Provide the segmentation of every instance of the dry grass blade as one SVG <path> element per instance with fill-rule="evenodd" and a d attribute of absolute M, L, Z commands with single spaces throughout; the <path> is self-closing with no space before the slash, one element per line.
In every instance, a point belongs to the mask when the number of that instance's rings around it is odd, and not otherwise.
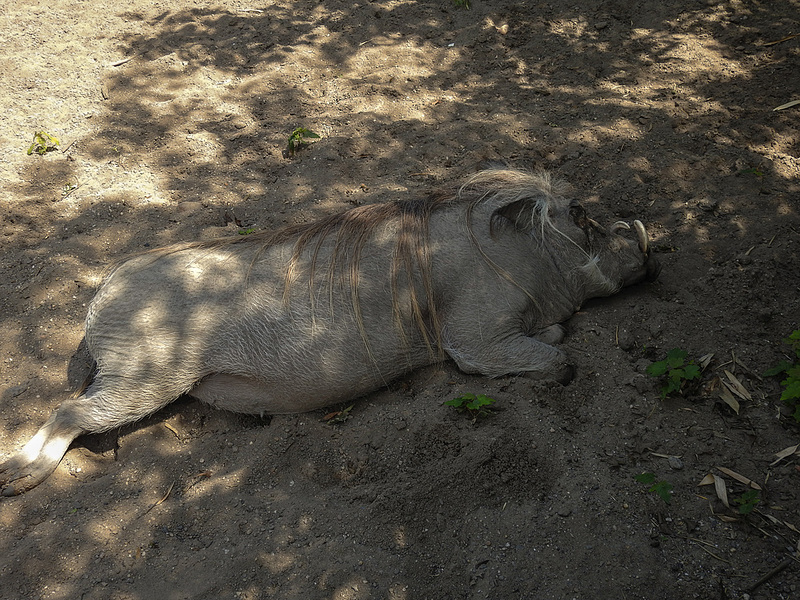
<path fill-rule="evenodd" d="M 698 363 L 703 371 L 705 370 L 710 363 L 714 356 L 714 353 L 708 353 L 698 359 Z"/>
<path fill-rule="evenodd" d="M 785 458 L 799 452 L 798 451 L 798 448 L 800 448 L 800 444 L 788 447 L 775 454 L 777 458 L 776 460 L 772 462 L 769 466 L 773 466 Z"/>
<path fill-rule="evenodd" d="M 715 491 L 718 497 L 728 509 L 730 507 L 727 495 L 727 491 L 724 479 L 716 475 L 713 475 L 714 481 Z"/>
<path fill-rule="evenodd" d="M 724 467 L 717 466 L 716 468 L 723 473 L 742 483 L 751 487 L 757 490 L 762 490 L 761 486 L 745 476 Z"/>
<path fill-rule="evenodd" d="M 773 109 L 773 113 L 775 111 L 783 110 L 790 107 L 800 104 L 800 100 L 794 100 L 779 106 Z"/>
<path fill-rule="evenodd" d="M 722 558 L 709 550 L 702 545 L 699 545 L 699 548 L 707 553 L 713 557 L 727 564 L 731 564 L 730 561 L 726 561 L 728 560 Z"/>
<path fill-rule="evenodd" d="M 730 382 L 729 386 L 732 391 L 741 398 L 748 401 L 752 400 L 752 396 L 748 391 L 741 383 L 732 373 L 727 370 L 724 370 L 725 375 L 727 376 Z"/>
<path fill-rule="evenodd" d="M 725 382 L 718 378 L 717 380 L 721 383 L 721 390 L 719 396 L 726 404 L 732 408 L 738 416 L 739 413 L 740 406 L 738 400 L 734 396 L 731 391 L 730 386 Z"/>
<path fill-rule="evenodd" d="M 779 39 L 774 41 L 763 43 L 762 46 L 770 46 L 778 44 L 792 39 L 796 37 L 800 36 L 800 34 L 792 34 Z"/>
<path fill-rule="evenodd" d="M 753 584 L 747 588 L 747 592 L 752 592 L 765 583 L 770 579 L 782 571 L 791 564 L 791 559 L 787 558 Z"/>
<path fill-rule="evenodd" d="M 713 474 L 709 473 L 703 479 L 702 481 L 697 484 L 698 486 L 711 485 L 715 483 L 714 476 Z"/>
<path fill-rule="evenodd" d="M 170 494 L 173 489 L 175 482 L 173 481 L 162 498 L 154 503 L 143 512 L 138 518 L 142 517 L 151 511 L 152 509 L 166 501 Z"/>

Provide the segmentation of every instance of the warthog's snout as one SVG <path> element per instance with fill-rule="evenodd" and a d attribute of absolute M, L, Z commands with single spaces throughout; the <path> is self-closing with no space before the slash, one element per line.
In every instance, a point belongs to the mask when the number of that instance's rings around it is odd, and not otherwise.
<path fill-rule="evenodd" d="M 625 280 L 625 285 L 630 285 L 645 280 L 649 282 L 655 281 L 658 277 L 661 271 L 661 263 L 653 256 L 648 234 L 642 222 L 634 219 L 633 228 L 636 234 L 636 246 L 643 257 L 643 261 L 641 269 L 636 271 L 629 277 Z M 611 233 L 618 233 L 623 230 L 630 230 L 631 228 L 629 224 L 623 221 L 618 221 L 611 226 Z M 627 242 L 633 247 L 633 241 Z"/>

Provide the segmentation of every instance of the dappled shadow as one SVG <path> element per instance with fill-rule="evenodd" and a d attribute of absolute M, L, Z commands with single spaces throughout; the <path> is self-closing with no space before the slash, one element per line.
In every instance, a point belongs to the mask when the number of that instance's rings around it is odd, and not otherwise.
<path fill-rule="evenodd" d="M 122 13 L 139 30 L 116 40 L 119 57 L 132 60 L 105 70 L 102 110 L 92 118 L 93 132 L 70 149 L 25 161 L 4 216 L 0 274 L 6 299 L 0 315 L 18 366 L 2 396 L 4 413 L 26 409 L 39 420 L 66 394 L 64 366 L 80 340 L 79 330 L 54 340 L 47 323 L 79 323 L 107 263 L 162 244 L 302 222 L 346 207 L 412 195 L 469 171 L 480 159 L 507 159 L 519 165 L 553 170 L 602 215 L 646 220 L 666 264 L 661 285 L 594 305 L 591 310 L 625 311 L 642 344 L 665 344 L 674 329 L 701 338 L 731 322 L 725 340 L 780 339 L 789 330 L 797 304 L 796 231 L 800 143 L 795 112 L 771 109 L 800 96 L 798 39 L 765 46 L 793 32 L 800 16 L 796 3 L 737 2 L 685 7 L 682 3 L 649 2 L 634 12 L 628 2 L 587 2 L 578 6 L 474 3 L 471 12 L 442 4 L 331 1 L 244 10 L 193 8 Z M 567 558 L 566 542 L 545 539 L 550 534 L 587 540 L 577 551 L 588 562 L 598 546 L 618 549 L 608 566 L 646 556 L 666 574 L 675 565 L 646 539 L 623 533 L 590 513 L 566 522 L 564 505 L 583 483 L 568 475 L 585 459 L 587 480 L 597 457 L 562 440 L 588 425 L 584 415 L 560 416 L 582 402 L 601 413 L 606 394 L 632 406 L 641 399 L 634 385 L 577 381 L 577 392 L 546 391 L 563 403 L 537 411 L 516 405 L 530 429 L 522 433 L 510 417 L 489 430 L 496 439 L 452 422 L 438 404 L 459 374 L 447 367 L 373 396 L 377 408 L 362 400 L 347 434 L 319 422 L 322 415 L 275 418 L 270 428 L 187 401 L 125 430 L 119 460 L 115 461 L 115 434 L 85 441 L 71 451 L 53 479 L 26 496 L 4 502 L 4 554 L 17 562 L 3 568 L 15 578 L 5 593 L 103 597 L 109 586 L 134 599 L 180 588 L 172 597 L 393 598 L 466 597 L 476 589 L 496 597 L 523 597 L 546 590 L 554 597 L 595 594 L 593 580 L 569 582 L 567 571 L 507 581 L 498 564 L 518 575 L 545 550 Z M 620 596 L 677 597 L 677 589 L 718 593 L 710 578 L 678 584 L 653 572 L 615 589 Z M 618 470 L 597 476 L 608 491 L 588 505 L 597 513 L 611 506 L 620 524 L 631 518 L 613 492 Z M 283 155 L 287 136 L 301 125 L 322 136 L 292 159 Z M 40 425 L 9 415 L 6 443 L 22 441 L 18 432 Z M 590 327 L 568 344 L 579 355 L 596 336 Z M 518 385 L 508 398 L 540 397 L 545 393 Z M 715 429 L 707 444 L 720 449 L 731 431 Z M 537 438 L 551 444 L 513 459 Z M 437 402 L 429 413 L 407 407 L 412 402 Z M 645 420 L 636 415 L 623 423 L 633 433 Z M 763 567 L 778 554 L 765 542 Z M 633 452 L 622 440 L 605 453 Z M 697 418 L 711 432 L 718 420 Z M 482 384 L 465 378 L 464 392 Z M 645 460 L 632 453 L 630 470 Z"/>

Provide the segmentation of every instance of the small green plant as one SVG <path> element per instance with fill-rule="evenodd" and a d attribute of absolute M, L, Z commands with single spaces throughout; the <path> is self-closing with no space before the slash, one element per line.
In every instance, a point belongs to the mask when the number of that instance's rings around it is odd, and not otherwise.
<path fill-rule="evenodd" d="M 257 231 L 256 228 L 255 228 L 249 227 L 251 228 L 240 229 L 238 232 L 239 235 L 249 235 Z"/>
<path fill-rule="evenodd" d="M 58 139 L 44 131 L 38 131 L 34 133 L 33 144 L 27 149 L 27 155 L 31 155 L 35 151 L 38 155 L 43 155 L 49 151 L 56 150 L 60 143 Z"/>
<path fill-rule="evenodd" d="M 323 418 L 323 421 L 330 425 L 339 424 L 343 423 L 349 419 L 351 410 L 355 405 L 351 405 L 341 410 L 334 411 L 325 415 Z"/>
<path fill-rule="evenodd" d="M 759 492 L 754 489 L 750 489 L 742 494 L 739 498 L 734 498 L 734 503 L 739 504 L 738 510 L 739 514 L 744 515 L 751 513 L 760 501 Z"/>
<path fill-rule="evenodd" d="M 784 388 L 780 399 L 794 409 L 793 416 L 796 421 L 800 423 L 800 330 L 796 330 L 787 338 L 783 341 L 790 345 L 797 359 L 794 363 L 785 360 L 766 372 L 765 376 L 771 376 L 786 375 L 785 379 L 780 383 Z"/>
<path fill-rule="evenodd" d="M 307 139 L 320 138 L 320 136 L 307 128 L 301 127 L 297 127 L 288 138 L 287 149 L 286 151 L 289 156 L 294 156 L 295 152 L 308 144 Z"/>
<path fill-rule="evenodd" d="M 743 169 L 738 171 L 737 174 L 742 175 L 752 174 L 759 178 L 763 178 L 764 172 L 758 167 L 752 167 L 754 168 Z"/>
<path fill-rule="evenodd" d="M 492 413 L 491 405 L 497 401 L 483 394 L 467 393 L 459 397 L 444 402 L 443 404 L 452 407 L 460 412 L 466 412 L 475 420 L 480 417 L 486 417 Z"/>
<path fill-rule="evenodd" d="M 673 488 L 672 484 L 664 480 L 656 481 L 656 477 L 654 473 L 650 472 L 646 472 L 634 477 L 636 481 L 651 486 L 648 491 L 656 494 L 668 505 L 671 501 L 671 492 Z"/>
<path fill-rule="evenodd" d="M 461 8 L 468 10 L 471 8 L 470 0 L 453 0 L 453 3 L 456 7 Z"/>
<path fill-rule="evenodd" d="M 699 366 L 695 364 L 693 360 L 687 361 L 688 353 L 678 348 L 674 348 L 668 352 L 665 359 L 651 364 L 647 367 L 646 372 L 650 375 L 656 377 L 666 377 L 666 383 L 661 389 L 662 399 L 675 392 L 681 392 L 687 382 L 691 380 L 699 379 L 701 375 L 701 370 Z"/>

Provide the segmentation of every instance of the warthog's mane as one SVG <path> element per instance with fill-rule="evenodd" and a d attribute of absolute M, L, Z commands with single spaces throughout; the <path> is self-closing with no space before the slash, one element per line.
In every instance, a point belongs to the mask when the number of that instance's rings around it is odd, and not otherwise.
<path fill-rule="evenodd" d="M 550 208 L 568 203 L 562 196 L 566 186 L 553 180 L 546 174 L 503 168 L 490 168 L 474 174 L 459 188 L 436 192 L 423 198 L 362 206 L 328 216 L 310 223 L 288 225 L 274 231 L 258 232 L 245 236 L 190 243 L 183 247 L 206 248 L 246 245 L 257 247 L 253 263 L 269 248 L 277 245 L 293 243 L 292 255 L 285 268 L 284 302 L 287 306 L 303 253 L 310 252 L 309 291 L 312 307 L 314 303 L 314 281 L 323 244 L 334 240 L 327 267 L 328 289 L 332 296 L 335 284 L 348 284 L 353 309 L 362 337 L 369 351 L 368 339 L 364 327 L 358 290 L 360 262 L 364 248 L 380 226 L 393 222 L 396 226 L 396 240 L 392 255 L 390 274 L 394 319 L 403 340 L 407 340 L 400 314 L 399 293 L 402 279 L 409 297 L 413 321 L 430 353 L 442 357 L 442 331 L 431 273 L 431 246 L 429 236 L 429 225 L 432 214 L 447 208 L 463 207 L 465 232 L 484 258 L 498 274 L 515 284 L 513 277 L 491 261 L 480 246 L 473 225 L 473 217 L 480 205 L 485 204 L 494 211 L 490 220 L 490 232 L 493 236 L 502 225 L 512 222 L 514 226 L 544 240 L 553 237 L 550 233 L 560 233 L 549 218 Z"/>

